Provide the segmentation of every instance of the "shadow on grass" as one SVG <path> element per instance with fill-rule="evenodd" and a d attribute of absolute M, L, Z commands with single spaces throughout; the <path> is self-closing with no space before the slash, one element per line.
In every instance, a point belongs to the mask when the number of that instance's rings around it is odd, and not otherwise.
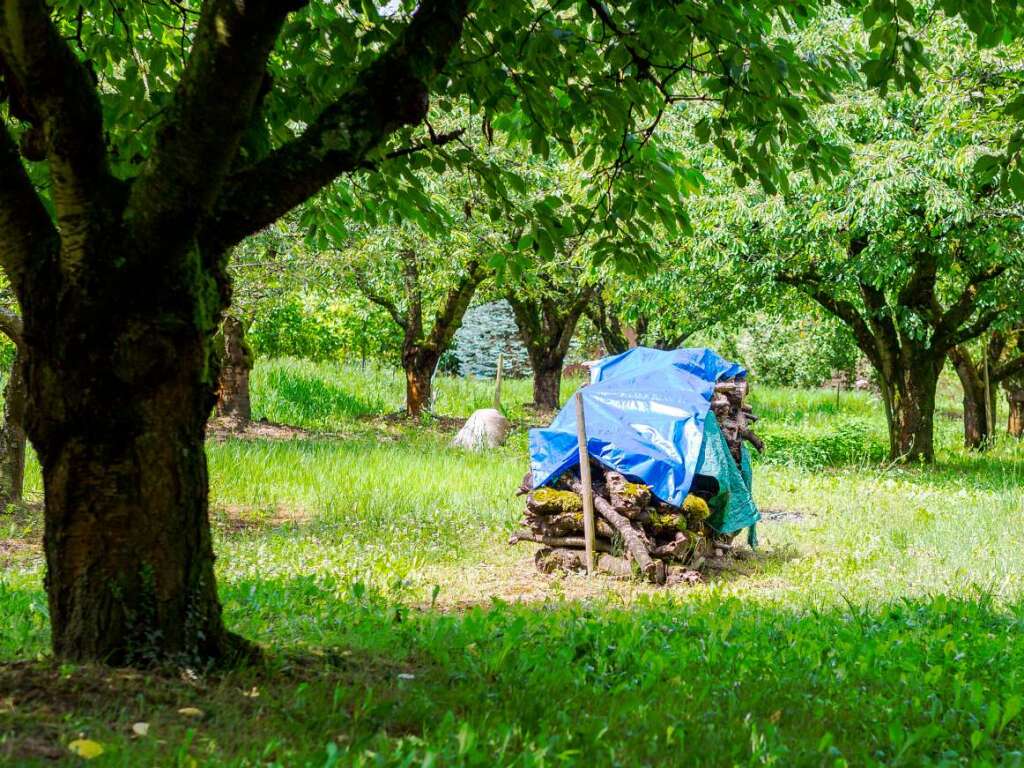
<path fill-rule="evenodd" d="M 308 765 L 531 765 L 585 762 L 589 765 L 746 764 L 820 765 L 843 758 L 851 764 L 1019 763 L 1024 682 L 1018 671 L 1024 658 L 1022 606 L 999 609 L 984 598 L 958 601 L 942 597 L 864 608 L 795 611 L 709 594 L 697 601 L 652 598 L 627 609 L 585 604 L 530 606 L 502 604 L 458 614 L 416 611 L 371 592 L 312 594 L 305 584 L 306 603 L 292 614 L 316 610 L 315 645 L 299 640 L 269 651 L 265 666 L 206 676 L 146 673 L 34 661 L 0 665 L 0 753 L 20 765 L 50 764 L 70 740 L 84 735 L 105 745 L 104 765 Z M 150 724 L 147 737 L 132 735 L 135 721 Z"/>

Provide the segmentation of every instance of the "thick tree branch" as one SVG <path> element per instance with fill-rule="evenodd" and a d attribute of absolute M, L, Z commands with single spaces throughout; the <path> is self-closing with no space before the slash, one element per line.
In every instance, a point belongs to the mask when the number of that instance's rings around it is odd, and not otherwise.
<path fill-rule="evenodd" d="M 59 245 L 58 233 L 33 186 L 22 164 L 18 150 L 5 125 L 0 121 L 0 262 L 17 292 L 21 291 L 26 269 L 35 264 L 40 254 L 53 254 Z"/>
<path fill-rule="evenodd" d="M 416 253 L 412 250 L 405 250 L 400 253 L 403 275 L 403 287 L 407 304 L 405 332 L 407 343 L 418 343 L 421 339 L 423 332 L 422 289 L 420 282 L 418 264 Z"/>
<path fill-rule="evenodd" d="M 461 276 L 454 287 L 448 294 L 445 302 L 435 317 L 428 344 L 432 348 L 442 352 L 451 343 L 458 324 L 467 309 L 478 286 L 488 274 L 486 267 L 474 259 L 467 265 L 466 273 Z"/>
<path fill-rule="evenodd" d="M 1001 365 L 994 371 L 990 372 L 990 377 L 993 382 L 1001 382 L 1024 372 L 1024 353 L 1019 356 L 1007 361 Z"/>
<path fill-rule="evenodd" d="M 780 273 L 775 277 L 781 283 L 792 286 L 809 296 L 830 313 L 845 323 L 852 331 L 858 346 L 876 368 L 881 368 L 881 360 L 873 332 L 852 302 L 839 299 L 826 291 L 817 277 L 804 274 Z"/>
<path fill-rule="evenodd" d="M 1006 310 L 1002 308 L 996 308 L 983 313 L 972 323 L 961 327 L 949 336 L 943 337 L 951 347 L 956 346 L 982 335 Z"/>
<path fill-rule="evenodd" d="M 533 303 L 522 299 L 515 295 L 514 291 L 510 288 L 506 293 L 506 300 L 512 308 L 516 324 L 525 345 L 531 349 L 538 349 L 544 336 L 539 315 Z"/>
<path fill-rule="evenodd" d="M 580 318 L 584 311 L 587 304 L 591 299 L 595 290 L 592 286 L 581 288 L 575 300 L 564 314 L 556 320 L 559 327 L 559 331 L 555 348 L 563 356 L 567 353 Z"/>
<path fill-rule="evenodd" d="M 338 176 L 359 168 L 385 139 L 402 126 L 417 124 L 425 118 L 429 104 L 429 87 L 459 41 L 469 0 L 423 0 L 406 29 L 373 64 L 361 73 L 347 93 L 325 109 L 299 137 L 281 147 L 259 162 L 229 179 L 203 236 L 217 250 L 229 246 L 272 222 L 325 187 Z"/>
<path fill-rule="evenodd" d="M 618 316 L 611 312 L 600 292 L 596 292 L 593 302 L 588 303 L 585 312 L 599 333 L 606 349 L 611 354 L 616 354 L 626 351 L 629 345 Z"/>
<path fill-rule="evenodd" d="M 860 291 L 865 304 L 868 325 L 872 330 L 880 358 L 889 366 L 896 366 L 891 356 L 911 348 L 907 345 L 901 345 L 901 338 L 896 324 L 893 319 L 883 290 L 871 284 L 859 282 Z"/>
<path fill-rule="evenodd" d="M 112 186 L 103 136 L 102 113 L 95 83 L 85 66 L 70 49 L 51 20 L 47 6 L 42 0 L 0 0 L 0 55 L 6 64 L 7 76 L 18 80 L 18 90 L 27 100 L 34 129 L 41 130 L 53 185 L 52 196 L 65 242 L 82 236 L 94 225 L 91 209 Z"/>
<path fill-rule="evenodd" d="M 165 112 L 156 135 L 153 152 L 132 188 L 127 216 L 138 238 L 166 237 L 170 234 L 189 240 L 214 205 L 237 152 L 259 98 L 267 60 L 287 13 L 306 3 L 265 0 L 206 0 L 187 64 L 169 109 Z"/>
<path fill-rule="evenodd" d="M 915 253 L 913 273 L 899 293 L 898 298 L 899 305 L 910 309 L 919 315 L 926 323 L 937 323 L 940 319 L 936 314 L 935 287 L 938 271 L 938 262 L 934 255 L 928 252 Z"/>
<path fill-rule="evenodd" d="M 959 297 L 947 310 L 942 316 L 936 328 L 936 344 L 952 347 L 973 336 L 962 338 L 957 332 L 960 327 L 972 314 L 978 294 L 979 287 L 986 282 L 996 279 L 1006 272 L 1007 267 L 1003 265 L 997 265 L 981 272 L 970 279 Z"/>
<path fill-rule="evenodd" d="M 0 332 L 7 336 L 9 340 L 15 344 L 20 350 L 24 344 L 23 335 L 24 329 L 21 317 L 12 311 L 4 307 L 0 307 Z"/>
<path fill-rule="evenodd" d="M 372 289 L 367 280 L 358 280 L 358 289 L 365 297 L 369 301 L 381 307 L 387 311 L 393 320 L 403 331 L 407 331 L 407 322 L 405 317 L 399 310 L 395 303 Z"/>

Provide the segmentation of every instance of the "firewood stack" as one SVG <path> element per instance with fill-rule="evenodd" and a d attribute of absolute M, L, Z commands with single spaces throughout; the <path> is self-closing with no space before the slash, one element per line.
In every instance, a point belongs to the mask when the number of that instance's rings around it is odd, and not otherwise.
<path fill-rule="evenodd" d="M 595 525 L 595 564 L 598 571 L 624 578 L 639 576 L 654 584 L 671 584 L 701 581 L 701 568 L 714 565 L 714 559 L 730 554 L 732 535 L 720 535 L 704 523 L 711 513 L 706 500 L 712 495 L 697 489 L 687 496 L 681 509 L 664 503 L 653 497 L 647 485 L 630 482 L 626 477 L 591 460 Z M 525 530 L 510 537 L 510 545 L 526 541 L 544 545 L 535 555 L 536 568 L 543 572 L 586 570 L 582 489 L 577 468 L 567 471 L 553 486 L 534 489 L 528 472 L 518 493 L 526 495 L 525 514 L 521 524 Z M 741 378 L 717 383 L 711 406 L 736 463 L 740 464 L 742 440 L 750 441 L 760 453 L 764 445 L 750 429 L 756 418 L 744 401 L 748 383 Z"/>
<path fill-rule="evenodd" d="M 594 494 L 595 529 L 595 562 L 598 570 L 619 577 L 641 576 L 656 584 L 700 581 L 699 570 L 709 553 L 708 534 L 704 522 L 710 512 L 705 500 L 693 495 L 688 496 L 681 510 L 653 498 L 647 485 L 629 482 L 623 475 L 591 462 Z M 529 490 L 527 478 L 521 491 L 527 493 L 525 514 L 522 524 L 526 530 L 511 536 L 510 544 L 528 541 L 545 545 L 534 556 L 538 569 L 543 572 L 585 570 L 582 487 L 575 470 L 569 470 L 552 486 Z"/>
<path fill-rule="evenodd" d="M 763 452 L 765 443 L 751 430 L 758 417 L 752 413 L 751 406 L 744 401 L 748 391 L 748 384 L 745 378 L 734 378 L 721 381 L 716 384 L 711 403 L 711 409 L 715 416 L 729 446 L 730 451 L 739 466 L 741 459 L 741 448 L 744 440 L 750 442 L 759 453 Z"/>

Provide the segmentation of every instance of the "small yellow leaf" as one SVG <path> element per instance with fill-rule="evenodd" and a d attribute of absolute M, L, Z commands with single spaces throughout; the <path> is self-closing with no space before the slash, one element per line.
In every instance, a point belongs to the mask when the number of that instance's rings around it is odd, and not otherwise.
<path fill-rule="evenodd" d="M 87 760 L 93 759 L 103 754 L 104 750 L 101 744 L 95 741 L 87 739 L 78 739 L 69 743 L 68 747 L 71 752 Z"/>
<path fill-rule="evenodd" d="M 193 756 L 187 756 L 184 761 L 185 768 L 197 768 L 197 762 Z"/>
<path fill-rule="evenodd" d="M 149 723 L 145 722 L 137 722 L 132 725 L 132 730 L 136 735 L 141 736 L 147 736 L 149 728 Z"/>
<path fill-rule="evenodd" d="M 204 717 L 204 712 L 200 709 L 193 707 L 185 707 L 179 709 L 178 713 L 184 716 L 192 718 L 200 718 Z"/>

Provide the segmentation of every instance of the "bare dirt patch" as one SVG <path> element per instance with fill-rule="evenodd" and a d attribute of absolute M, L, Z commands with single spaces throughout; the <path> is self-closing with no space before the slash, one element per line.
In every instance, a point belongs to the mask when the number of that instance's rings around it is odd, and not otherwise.
<path fill-rule="evenodd" d="M 219 506 L 211 508 L 211 523 L 215 529 L 227 534 L 241 534 L 297 526 L 310 522 L 314 516 L 309 510 L 279 504 L 272 510 L 260 509 L 238 505 Z"/>
<path fill-rule="evenodd" d="M 18 562 L 38 555 L 41 551 L 43 523 L 43 511 L 41 502 L 31 501 L 15 508 L 11 514 L 0 514 L 0 569 L 8 567 Z"/>
<path fill-rule="evenodd" d="M 30 540 L 5 538 L 7 539 L 0 539 L 0 569 L 8 567 L 13 565 L 17 562 L 40 553 L 41 551 L 41 543 L 38 539 Z"/>
<path fill-rule="evenodd" d="M 589 578 L 585 574 L 563 573 L 543 574 L 535 566 L 533 549 L 492 550 L 486 559 L 461 565 L 457 568 L 442 565 L 428 567 L 417 574 L 416 582 L 424 588 L 428 599 L 417 602 L 417 608 L 456 612 L 489 605 L 495 600 L 513 603 L 533 603 L 599 600 L 629 605 L 646 596 L 684 596 L 700 584 L 655 585 L 646 582 L 617 579 L 602 573 Z M 788 548 L 760 548 L 755 551 L 738 544 L 732 553 L 719 558 L 708 558 L 702 568 L 702 584 L 711 584 L 736 580 L 761 580 L 776 564 L 793 559 L 799 553 Z M 430 592 L 435 584 L 440 587 L 435 598 L 430 599 Z"/>
<path fill-rule="evenodd" d="M 301 428 L 270 422 L 266 420 L 243 422 L 227 417 L 218 417 L 210 420 L 207 425 L 207 435 L 209 439 L 219 442 L 230 439 L 255 440 L 286 440 L 308 439 L 322 435 Z"/>

